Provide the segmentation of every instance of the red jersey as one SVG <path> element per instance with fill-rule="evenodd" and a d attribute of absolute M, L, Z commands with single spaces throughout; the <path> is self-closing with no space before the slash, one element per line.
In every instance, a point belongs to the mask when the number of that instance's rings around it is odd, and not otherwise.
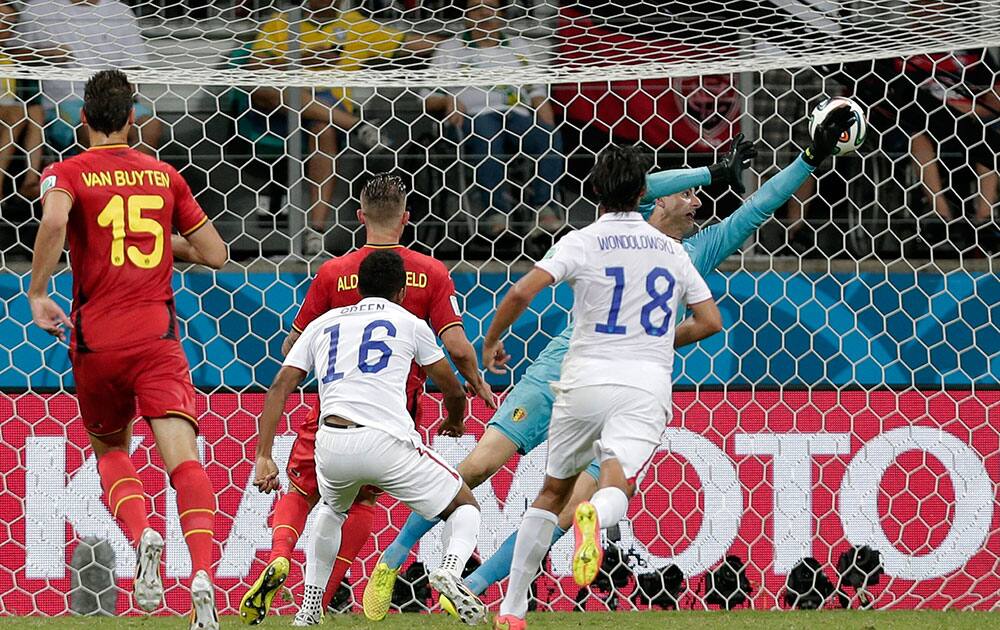
<path fill-rule="evenodd" d="M 71 349 L 81 351 L 122 349 L 156 339 L 178 337 L 171 280 L 173 269 L 171 235 L 175 229 L 183 235 L 191 234 L 207 221 L 207 217 L 193 196 L 187 183 L 172 166 L 123 145 L 109 145 L 93 148 L 67 160 L 47 167 L 41 177 L 42 200 L 54 190 L 63 191 L 73 199 L 67 228 L 73 283 L 72 319 L 74 324 Z"/>
<path fill-rule="evenodd" d="M 328 261 L 322 265 L 308 290 L 302 306 L 293 323 L 293 328 L 300 333 L 316 318 L 334 308 L 356 304 L 361 298 L 357 290 L 358 279 L 357 275 L 361 262 L 375 249 L 393 248 L 402 258 L 406 272 L 406 291 L 402 306 L 418 317 L 427 321 L 438 336 L 451 327 L 463 324 L 455 292 L 454 284 L 445 266 L 438 260 L 399 245 L 367 245 L 358 250 Z M 407 391 L 411 393 L 423 387 L 425 374 L 414 364 L 408 380 Z"/>

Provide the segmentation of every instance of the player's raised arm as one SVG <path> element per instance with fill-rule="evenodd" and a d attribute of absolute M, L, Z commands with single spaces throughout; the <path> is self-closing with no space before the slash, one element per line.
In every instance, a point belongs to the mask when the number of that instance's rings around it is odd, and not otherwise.
<path fill-rule="evenodd" d="M 506 294 L 498 307 L 484 339 L 482 355 L 484 368 L 501 375 L 510 356 L 505 351 L 500 338 L 526 309 L 533 299 L 540 291 L 554 282 L 553 276 L 547 271 L 536 267 L 516 282 Z M 565 239 L 573 235 L 567 235 Z"/>
<path fill-rule="evenodd" d="M 66 228 L 73 203 L 73 199 L 70 193 L 61 189 L 52 189 L 44 193 L 43 214 L 36 237 L 33 255 L 31 280 L 28 295 L 34 323 L 47 332 L 61 340 L 65 337 L 64 327 L 68 329 L 73 327 L 71 322 L 63 310 L 48 294 L 48 288 L 52 275 L 61 255 L 66 237 Z M 43 181 L 43 185 L 51 179 L 54 183 L 56 175 L 49 175 Z"/>

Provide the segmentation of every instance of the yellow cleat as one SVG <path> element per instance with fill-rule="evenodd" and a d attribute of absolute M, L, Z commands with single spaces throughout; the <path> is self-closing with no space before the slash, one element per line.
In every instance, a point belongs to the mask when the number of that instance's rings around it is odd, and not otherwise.
<path fill-rule="evenodd" d="M 268 564 L 251 587 L 242 598 L 240 605 L 240 615 L 243 622 L 249 625 L 258 625 L 266 618 L 276 593 L 280 592 L 289 574 L 289 559 L 280 556 Z"/>
<path fill-rule="evenodd" d="M 454 618 L 461 619 L 453 603 L 444 595 L 440 595 L 438 602 L 440 608 L 449 615 Z"/>
<path fill-rule="evenodd" d="M 575 548 L 572 565 L 574 581 L 579 586 L 589 586 L 597 576 L 603 560 L 603 549 L 600 542 L 600 525 L 596 510 L 590 502 L 583 502 L 577 507 L 574 517 L 574 530 Z"/>
<path fill-rule="evenodd" d="M 391 568 L 386 564 L 380 561 L 376 566 L 372 575 L 365 587 L 362 600 L 364 615 L 371 621 L 381 621 L 387 614 L 391 604 L 394 585 L 399 571 Z"/>

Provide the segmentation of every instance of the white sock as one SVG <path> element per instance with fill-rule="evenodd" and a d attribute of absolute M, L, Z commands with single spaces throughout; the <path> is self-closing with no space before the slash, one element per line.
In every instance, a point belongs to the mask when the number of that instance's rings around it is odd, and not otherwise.
<path fill-rule="evenodd" d="M 444 540 L 446 545 L 444 556 L 441 567 L 460 577 L 469 558 L 475 549 L 477 544 L 480 527 L 481 515 L 479 509 L 473 505 L 462 505 L 453 511 L 446 521 L 445 526 Z"/>
<path fill-rule="evenodd" d="M 306 559 L 305 584 L 320 588 L 321 595 L 325 590 L 334 566 L 341 544 L 341 528 L 347 515 L 337 514 L 326 503 L 322 502 L 317 506 L 317 513 L 314 521 L 309 543 L 306 550 Z"/>
<path fill-rule="evenodd" d="M 527 613 L 529 588 L 551 543 L 552 534 L 558 522 L 558 516 L 550 512 L 534 508 L 528 508 L 523 517 L 516 539 L 507 592 L 500 609 L 501 615 L 512 615 L 523 619 Z"/>
<path fill-rule="evenodd" d="M 625 493 L 617 487 L 605 487 L 598 490 L 590 500 L 598 515 L 600 525 L 602 529 L 613 527 L 626 516 L 629 500 Z"/>

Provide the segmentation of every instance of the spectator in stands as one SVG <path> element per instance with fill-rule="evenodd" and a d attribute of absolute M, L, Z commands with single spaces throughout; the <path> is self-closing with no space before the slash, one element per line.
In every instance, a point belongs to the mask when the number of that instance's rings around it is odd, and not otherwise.
<path fill-rule="evenodd" d="M 302 21 L 298 26 L 299 58 L 297 65 L 288 57 L 289 24 L 287 14 L 279 12 L 263 24 L 252 46 L 252 63 L 273 68 L 292 70 L 300 68 L 319 70 L 335 68 L 354 71 L 385 60 L 428 53 L 434 48 L 434 40 L 419 34 L 401 32 L 371 20 L 354 10 L 342 10 L 337 4 L 343 0 L 307 0 Z M 323 239 L 335 189 L 334 156 L 338 151 L 337 130 L 356 130 L 355 136 L 364 150 L 379 142 L 378 131 L 360 121 L 348 88 L 335 87 L 329 89 L 303 90 L 301 116 L 305 120 L 310 144 L 307 163 L 307 181 L 311 184 L 308 224 L 303 244 L 303 254 L 314 255 L 323 250 Z M 251 98 L 255 109 L 267 115 L 270 132 L 287 134 L 287 92 L 265 88 L 254 90 Z"/>
<path fill-rule="evenodd" d="M 33 80 L 0 78 L 0 199 L 4 199 L 3 188 L 5 179 L 17 148 L 23 149 L 28 157 L 28 167 L 22 180 L 21 194 L 32 201 L 37 197 L 42 156 L 42 127 L 44 119 L 39 93 L 38 82 Z M 14 28 L 17 20 L 17 10 L 11 4 L 0 4 L 0 67 L 16 63 L 31 63 L 31 50 L 17 44 Z"/>
<path fill-rule="evenodd" d="M 941 219 L 949 223 L 964 217 L 964 209 L 952 207 L 947 194 L 938 153 L 941 145 L 955 138 L 960 143 L 963 156 L 975 170 L 977 191 L 972 227 L 981 235 L 978 239 L 962 237 L 962 229 L 949 231 L 949 240 L 962 251 L 975 244 L 990 250 L 996 245 L 992 241 L 996 228 L 993 213 L 1000 197 L 997 156 L 1000 151 L 1000 107 L 998 67 L 990 52 L 984 48 L 914 56 L 896 61 L 899 74 L 890 85 L 890 93 L 900 111 L 899 125 L 911 138 L 911 154 L 921 170 L 921 179 L 934 209 Z M 957 195 L 955 200 L 961 204 L 963 195 Z"/>
<path fill-rule="evenodd" d="M 463 136 L 462 150 L 475 169 L 475 179 L 484 212 L 479 228 L 485 236 L 496 237 L 505 230 L 518 195 L 507 192 L 505 170 L 508 153 L 523 152 L 535 161 L 530 170 L 531 203 L 538 211 L 535 226 L 551 233 L 557 231 L 564 223 L 563 212 L 556 198 L 556 182 L 565 168 L 560 134 L 556 132 L 554 114 L 545 86 L 529 86 L 523 89 L 508 85 L 486 87 L 472 86 L 454 89 L 441 89 L 427 93 L 426 108 L 442 115 L 446 123 L 458 128 Z M 503 77 L 504 68 L 516 68 L 525 64 L 533 53 L 531 43 L 504 28 L 499 0 L 468 0 L 465 18 L 467 30 L 458 37 L 440 44 L 431 64 L 443 71 L 477 67 Z"/>
<path fill-rule="evenodd" d="M 119 0 L 27 0 L 19 25 L 19 32 L 23 43 L 32 48 L 49 64 L 94 69 L 112 68 L 125 69 L 149 65 L 149 56 L 136 19 L 129 7 Z M 73 151 L 76 144 L 88 146 L 86 131 L 79 121 L 82 105 L 83 83 L 44 79 L 41 86 L 46 124 L 46 142 L 59 152 Z M 132 141 L 136 147 L 152 155 L 158 148 L 163 126 L 153 115 L 151 108 L 140 99 L 136 104 L 136 121 Z"/>

